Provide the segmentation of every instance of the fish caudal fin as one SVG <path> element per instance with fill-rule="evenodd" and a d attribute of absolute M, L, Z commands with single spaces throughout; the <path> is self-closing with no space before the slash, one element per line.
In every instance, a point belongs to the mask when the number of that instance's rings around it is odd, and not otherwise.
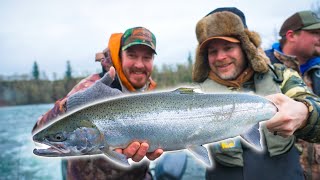
<path fill-rule="evenodd" d="M 207 166 L 210 167 L 212 166 L 212 164 L 209 158 L 207 149 L 201 145 L 199 146 L 190 146 L 186 148 L 197 158 Z"/>
<path fill-rule="evenodd" d="M 245 141 L 248 145 L 252 147 L 256 150 L 258 151 L 262 151 L 263 150 L 262 141 L 262 136 L 260 131 L 259 130 L 259 123 L 258 123 L 252 127 L 247 131 L 244 133 L 240 135 Z"/>
<path fill-rule="evenodd" d="M 120 153 L 118 153 L 114 151 L 106 151 L 108 152 L 104 152 L 104 153 L 107 157 L 118 165 L 124 167 L 130 167 L 130 165 L 128 161 L 126 156 Z"/>

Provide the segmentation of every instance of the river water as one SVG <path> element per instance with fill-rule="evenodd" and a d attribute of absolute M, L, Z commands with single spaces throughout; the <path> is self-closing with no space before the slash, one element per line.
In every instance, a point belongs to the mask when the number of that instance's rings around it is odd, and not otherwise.
<path fill-rule="evenodd" d="M 0 107 L 0 176 L 0 180 L 62 180 L 61 165 L 61 158 L 56 157 L 41 157 L 33 154 L 33 150 L 35 146 L 32 140 L 31 130 L 36 122 L 37 118 L 53 107 L 53 104 L 44 104 L 40 105 L 28 105 L 22 106 Z M 204 170 L 203 166 L 194 160 L 193 157 L 187 153 L 187 167 L 181 179 L 185 180 L 192 179 L 204 179 Z M 152 162 L 150 168 L 153 175 L 154 172 L 154 167 L 157 162 Z M 164 158 L 163 154 L 159 159 Z"/>
<path fill-rule="evenodd" d="M 32 140 L 31 131 L 38 117 L 52 107 L 52 104 L 46 104 L 42 105 L 27 105 L 23 106 L 1 107 L 0 112 L 0 180 L 7 180 L 62 180 L 61 171 L 60 158 L 46 158 L 37 156 L 33 154 L 34 144 Z"/>

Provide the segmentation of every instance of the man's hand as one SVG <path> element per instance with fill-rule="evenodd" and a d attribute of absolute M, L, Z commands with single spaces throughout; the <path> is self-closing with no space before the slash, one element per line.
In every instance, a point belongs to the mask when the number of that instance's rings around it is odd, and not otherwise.
<path fill-rule="evenodd" d="M 115 68 L 112 66 L 111 66 L 108 72 L 99 80 L 97 80 L 108 86 L 110 86 L 114 80 L 116 72 L 115 73 Z"/>
<path fill-rule="evenodd" d="M 127 148 L 123 149 L 116 149 L 115 151 L 119 153 L 121 153 L 125 155 L 129 158 L 132 158 L 133 161 L 137 162 L 141 161 L 144 157 L 145 156 L 150 160 L 154 160 L 160 156 L 163 152 L 163 150 L 162 149 L 158 149 L 153 152 L 147 153 L 148 149 L 149 149 L 149 145 L 146 143 L 133 142 Z"/>
<path fill-rule="evenodd" d="M 297 129 L 302 128 L 306 125 L 307 120 L 308 116 L 308 109 L 306 105 L 300 102 L 294 100 L 282 94 L 273 94 L 275 95 L 270 95 L 266 97 L 268 99 L 274 103 L 277 107 L 278 111 L 274 117 L 267 121 L 266 122 L 266 126 L 270 132 L 272 132 L 283 137 L 288 137 L 292 135 Z"/>

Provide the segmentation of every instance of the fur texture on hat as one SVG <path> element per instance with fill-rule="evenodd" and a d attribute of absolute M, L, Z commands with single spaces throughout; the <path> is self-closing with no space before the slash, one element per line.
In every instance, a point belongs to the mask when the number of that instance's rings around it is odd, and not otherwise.
<path fill-rule="evenodd" d="M 206 48 L 200 50 L 200 46 L 203 42 L 212 37 L 221 36 L 233 37 L 240 40 L 241 46 L 248 60 L 250 65 L 255 72 L 259 72 L 263 73 L 268 71 L 268 64 L 270 61 L 260 46 L 261 42 L 260 36 L 256 32 L 250 31 L 246 28 L 244 26 L 240 18 L 235 14 L 231 12 L 226 11 L 222 11 L 211 14 L 203 18 L 197 23 L 196 28 L 196 35 L 199 43 L 196 52 L 195 62 L 192 77 L 195 82 L 203 82 L 208 76 L 210 69 L 209 64 L 208 66 L 207 52 Z"/>

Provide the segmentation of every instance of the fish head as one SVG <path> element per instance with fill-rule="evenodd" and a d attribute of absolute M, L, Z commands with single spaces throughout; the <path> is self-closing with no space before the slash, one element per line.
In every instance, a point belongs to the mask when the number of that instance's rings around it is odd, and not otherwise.
<path fill-rule="evenodd" d="M 74 122 L 70 123 L 64 120 L 60 120 L 52 124 L 46 128 L 40 131 L 33 136 L 33 141 L 37 143 L 43 144 L 50 147 L 48 148 L 44 148 L 34 149 L 33 153 L 40 156 L 54 157 L 61 156 L 73 156 L 89 154 L 100 154 L 100 149 L 104 141 L 104 136 L 94 124 L 87 120 L 72 121 Z"/>

